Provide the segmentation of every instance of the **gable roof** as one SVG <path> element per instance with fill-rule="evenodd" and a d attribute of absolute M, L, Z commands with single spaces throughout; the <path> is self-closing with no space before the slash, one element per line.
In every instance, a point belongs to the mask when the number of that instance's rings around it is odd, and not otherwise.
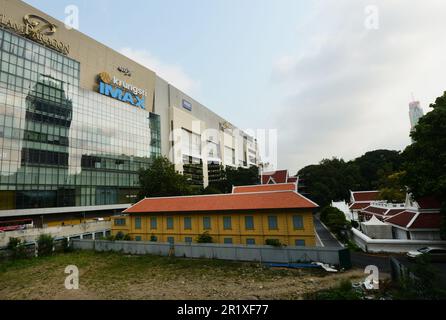
<path fill-rule="evenodd" d="M 123 212 L 125 213 L 148 213 L 191 212 L 242 210 L 277 209 L 284 209 L 317 208 L 317 205 L 301 195 L 293 191 L 274 191 L 272 192 L 242 193 L 234 194 L 205 195 L 195 196 L 170 197 L 160 198 L 145 198 Z"/>
<path fill-rule="evenodd" d="M 417 214 L 417 213 L 410 211 L 404 211 L 400 213 L 386 219 L 385 221 L 388 223 L 405 228 L 407 228 L 408 225 Z"/>
<path fill-rule="evenodd" d="M 426 197 L 421 197 L 417 199 L 416 200 L 421 210 L 440 210 L 442 205 L 441 201 L 438 197 L 434 196 L 424 196 Z"/>
<path fill-rule="evenodd" d="M 394 216 L 387 218 L 385 222 L 410 230 L 419 229 L 439 229 L 441 225 L 442 215 L 438 213 L 418 213 L 411 211 L 405 211 Z"/>
<path fill-rule="evenodd" d="M 240 186 L 234 186 L 233 189 L 232 193 L 260 192 L 275 191 L 296 191 L 296 184 L 292 183 L 288 183 L 284 184 L 266 184 L 262 185 Z"/>
<path fill-rule="evenodd" d="M 276 184 L 283 183 L 287 183 L 288 177 L 288 170 L 278 170 L 274 172 L 268 172 L 262 173 L 261 178 L 261 184 L 278 183 Z"/>
<path fill-rule="evenodd" d="M 366 207 L 370 206 L 370 203 L 368 202 L 364 202 L 366 203 L 354 203 L 349 206 L 349 209 L 353 210 L 357 210 L 366 208 Z"/>
<path fill-rule="evenodd" d="M 379 196 L 381 192 L 377 191 L 351 191 L 352 198 L 353 202 L 370 202 L 374 201 L 381 200 Z"/>
<path fill-rule="evenodd" d="M 392 216 L 402 212 L 405 211 L 405 208 L 385 208 L 371 205 L 361 209 L 361 213 L 376 215 L 378 215 L 382 217 Z M 361 204 L 363 203 L 359 203 L 357 204 Z"/>

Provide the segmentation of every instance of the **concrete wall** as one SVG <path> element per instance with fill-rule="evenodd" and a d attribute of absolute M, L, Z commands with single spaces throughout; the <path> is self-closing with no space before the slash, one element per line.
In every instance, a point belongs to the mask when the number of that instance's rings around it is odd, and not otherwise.
<path fill-rule="evenodd" d="M 18 238 L 28 243 L 33 242 L 42 234 L 47 234 L 52 236 L 56 238 L 63 237 L 81 237 L 85 234 L 93 234 L 100 233 L 104 234 L 111 229 L 111 224 L 109 220 L 104 222 L 94 222 L 68 226 L 59 227 L 39 228 L 35 228 L 16 231 L 6 232 L 0 232 L 0 248 L 6 247 L 8 243 L 10 238 Z"/>
<path fill-rule="evenodd" d="M 170 253 L 177 257 L 199 258 L 244 261 L 278 263 L 317 262 L 322 262 L 334 265 L 340 265 L 340 251 L 347 249 L 324 248 L 292 247 L 276 248 L 269 246 L 255 246 L 212 244 L 175 244 L 172 246 L 167 243 L 139 242 L 134 241 L 76 240 L 72 240 L 73 249 L 103 251 L 117 251 L 130 254 L 151 254 L 167 256 Z"/>
<path fill-rule="evenodd" d="M 419 249 L 423 247 L 429 246 L 442 247 L 446 248 L 446 241 L 415 240 L 387 239 L 372 239 L 353 227 L 352 232 L 353 236 L 353 240 L 360 248 L 366 252 L 377 253 L 383 252 L 396 253 L 403 253 Z"/>

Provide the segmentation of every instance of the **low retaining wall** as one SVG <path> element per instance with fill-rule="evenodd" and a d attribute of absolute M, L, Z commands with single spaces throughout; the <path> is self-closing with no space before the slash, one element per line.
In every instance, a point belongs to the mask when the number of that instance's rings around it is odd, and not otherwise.
<path fill-rule="evenodd" d="M 60 226 L 56 227 L 40 228 L 33 228 L 21 230 L 4 232 L 0 232 L 0 248 L 6 247 L 8 243 L 10 238 L 17 238 L 27 243 L 31 243 L 35 241 L 40 235 L 45 234 L 50 235 L 55 238 L 62 238 L 81 237 L 86 234 L 91 234 L 102 233 L 105 237 L 105 233 L 111 229 L 111 221 L 101 221 L 99 222 L 91 222 L 83 223 L 76 225 Z"/>
<path fill-rule="evenodd" d="M 446 241 L 426 240 L 409 240 L 387 239 L 372 239 L 358 230 L 352 227 L 352 236 L 354 241 L 363 251 L 373 253 L 404 253 L 409 251 L 413 251 L 427 246 L 444 247 L 446 248 Z"/>
<path fill-rule="evenodd" d="M 178 257 L 230 260 L 253 262 L 272 263 L 321 262 L 339 266 L 347 269 L 351 267 L 349 249 L 337 248 L 301 247 L 289 247 L 277 248 L 270 246 L 252 246 L 236 245 L 214 244 L 184 244 L 180 243 L 172 245 L 168 243 L 140 242 L 132 241 L 79 240 L 73 238 L 72 243 L 73 249 L 103 251 L 117 251 L 132 254 L 150 254 L 166 256 L 171 255 Z"/>

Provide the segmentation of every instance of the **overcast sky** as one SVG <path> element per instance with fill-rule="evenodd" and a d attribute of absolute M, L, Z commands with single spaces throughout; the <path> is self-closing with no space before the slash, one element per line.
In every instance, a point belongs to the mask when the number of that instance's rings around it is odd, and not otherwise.
<path fill-rule="evenodd" d="M 426 112 L 433 101 L 445 91 L 446 43 L 443 38 L 446 28 L 446 0 L 390 0 L 374 1 L 348 0 L 276 0 L 126 0 L 124 9 L 120 0 L 27 0 L 27 2 L 63 21 L 65 5 L 76 4 L 80 11 L 80 31 L 144 64 L 228 120 L 242 128 L 278 129 L 278 166 L 295 172 L 306 165 L 319 162 L 323 158 L 340 157 L 349 160 L 371 150 L 382 148 L 401 150 L 410 143 L 409 132 L 408 104 L 413 94 Z"/>

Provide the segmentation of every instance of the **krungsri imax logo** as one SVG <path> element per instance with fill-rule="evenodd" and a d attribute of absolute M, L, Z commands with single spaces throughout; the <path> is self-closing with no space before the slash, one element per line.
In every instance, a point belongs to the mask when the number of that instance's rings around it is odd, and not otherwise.
<path fill-rule="evenodd" d="M 108 73 L 103 72 L 98 75 L 99 89 L 99 93 L 104 95 L 132 105 L 139 108 L 145 109 L 145 98 L 147 94 L 146 90 L 140 89 L 124 81 L 120 80 L 115 77 L 112 78 Z"/>

